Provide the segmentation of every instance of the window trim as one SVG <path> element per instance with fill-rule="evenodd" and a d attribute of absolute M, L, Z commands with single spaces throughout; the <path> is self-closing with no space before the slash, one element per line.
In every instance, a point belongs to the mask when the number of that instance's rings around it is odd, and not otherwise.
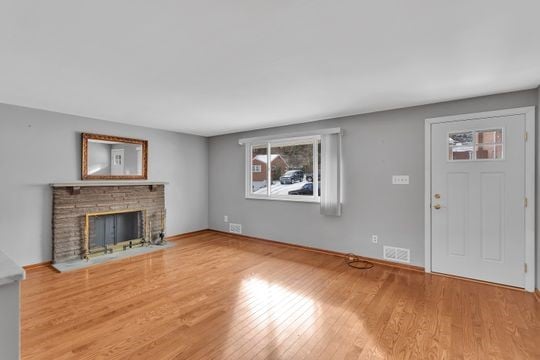
<path fill-rule="evenodd" d="M 300 136 L 291 136 L 245 139 L 250 141 L 246 142 L 241 139 L 239 143 L 245 145 L 245 198 L 250 199 L 280 201 L 288 201 L 314 203 L 320 204 L 320 195 L 314 190 L 312 196 L 300 195 L 271 195 L 271 176 L 272 166 L 270 161 L 272 145 L 279 145 L 283 146 L 283 143 L 292 143 L 291 146 L 296 142 L 311 143 L 313 147 L 313 186 L 315 190 L 319 187 L 318 144 L 321 140 L 320 131 L 317 134 L 309 135 L 304 134 Z M 259 147 L 266 144 L 267 154 L 266 178 L 268 186 L 266 195 L 252 194 L 252 153 L 253 147 Z"/>
<path fill-rule="evenodd" d="M 299 138 L 304 137 L 319 136 L 327 134 L 342 134 L 341 128 L 330 128 L 326 129 L 323 129 L 311 131 L 299 132 L 277 135 L 264 136 L 248 138 L 239 139 L 239 145 L 246 145 L 259 143 L 259 144 L 275 140 L 283 140 Z"/>

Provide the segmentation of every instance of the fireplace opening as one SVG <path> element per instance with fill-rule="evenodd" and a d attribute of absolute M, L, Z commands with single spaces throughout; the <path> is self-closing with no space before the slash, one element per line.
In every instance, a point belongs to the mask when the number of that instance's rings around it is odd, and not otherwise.
<path fill-rule="evenodd" d="M 87 235 L 85 243 L 85 257 L 109 253 L 120 250 L 125 250 L 134 246 L 145 244 L 144 236 L 145 232 L 145 213 L 141 210 L 130 210 L 126 211 L 97 213 L 86 215 L 86 229 Z"/>

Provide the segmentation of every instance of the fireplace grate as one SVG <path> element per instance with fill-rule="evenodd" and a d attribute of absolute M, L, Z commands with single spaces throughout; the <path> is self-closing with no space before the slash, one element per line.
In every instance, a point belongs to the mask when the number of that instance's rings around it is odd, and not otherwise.
<path fill-rule="evenodd" d="M 129 247 L 145 244 L 145 213 L 142 209 L 125 211 L 87 214 L 86 219 L 86 227 L 85 258 L 92 255 L 107 253 L 117 250 L 124 250 Z"/>

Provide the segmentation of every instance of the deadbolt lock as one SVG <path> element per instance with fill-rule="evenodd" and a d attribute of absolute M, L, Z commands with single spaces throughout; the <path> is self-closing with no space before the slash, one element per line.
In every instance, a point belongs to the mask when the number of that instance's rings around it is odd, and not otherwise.
<path fill-rule="evenodd" d="M 434 195 L 435 200 L 436 199 L 440 199 L 441 197 L 441 195 L 437 193 L 435 194 Z"/>

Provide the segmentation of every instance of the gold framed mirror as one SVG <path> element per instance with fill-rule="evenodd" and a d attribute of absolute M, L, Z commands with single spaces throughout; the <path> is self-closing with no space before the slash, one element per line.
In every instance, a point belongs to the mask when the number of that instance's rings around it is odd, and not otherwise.
<path fill-rule="evenodd" d="M 146 180 L 148 171 L 147 163 L 148 155 L 148 142 L 144 140 L 97 134 L 82 133 L 82 180 Z"/>

